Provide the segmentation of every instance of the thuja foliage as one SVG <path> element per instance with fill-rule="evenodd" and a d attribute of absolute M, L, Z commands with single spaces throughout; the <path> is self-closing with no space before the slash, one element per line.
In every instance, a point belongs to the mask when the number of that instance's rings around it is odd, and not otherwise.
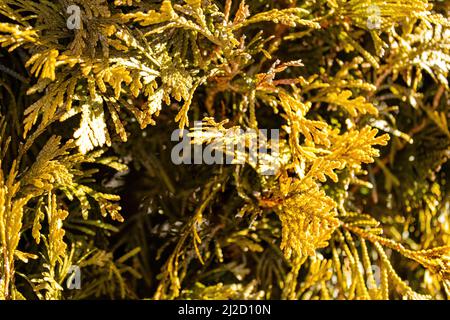
<path fill-rule="evenodd" d="M 450 1 L 407 0 L 276 0 L 0 0 L 0 299 L 152 298 L 157 299 L 448 299 L 450 292 L 450 187 L 449 177 L 450 133 L 449 129 Z M 195 144 L 209 145 L 212 136 L 239 142 L 235 129 L 280 129 L 279 154 L 268 160 L 277 164 L 275 175 L 263 175 L 259 164 L 174 164 L 171 158 L 174 129 L 190 131 Z M 79 289 L 70 287 L 76 265 L 82 277 Z M 203 121 L 204 127 L 193 131 L 193 121 Z"/>

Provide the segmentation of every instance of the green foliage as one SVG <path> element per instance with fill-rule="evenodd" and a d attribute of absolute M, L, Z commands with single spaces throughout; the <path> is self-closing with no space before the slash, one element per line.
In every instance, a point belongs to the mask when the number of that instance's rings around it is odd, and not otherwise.
<path fill-rule="evenodd" d="M 449 130 L 450 8 L 448 1 L 406 0 L 377 1 L 335 0 L 296 1 L 228 0 L 68 0 L 46 1 L 1 0 L 0 5 L 0 279 L 0 299 L 156 298 L 160 299 L 447 299 L 450 295 L 450 199 L 449 178 L 450 134 Z M 278 168 L 273 176 L 262 175 L 263 168 L 249 160 L 231 165 L 176 165 L 171 161 L 172 133 L 176 129 L 188 130 L 194 144 L 220 149 L 214 142 L 249 145 L 252 134 L 237 135 L 239 129 L 280 129 L 279 154 L 268 160 Z M 82 274 L 81 290 L 70 290 L 71 266 L 78 266 Z M 79 26 L 68 27 L 77 17 L 71 6 L 79 9 Z M 203 121 L 202 129 L 192 127 L 193 121 Z M 264 147 L 273 148 L 275 141 L 269 139 Z"/>

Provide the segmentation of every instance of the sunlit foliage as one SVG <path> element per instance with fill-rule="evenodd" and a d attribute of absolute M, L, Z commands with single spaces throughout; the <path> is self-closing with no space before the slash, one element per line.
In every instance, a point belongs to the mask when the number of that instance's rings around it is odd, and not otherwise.
<path fill-rule="evenodd" d="M 449 179 L 450 133 L 449 129 L 450 9 L 449 1 L 263 0 L 0 0 L 0 299 L 81 299 L 85 298 L 224 299 L 447 299 L 450 295 L 450 186 Z M 212 135 L 234 145 L 249 138 L 234 134 L 240 129 L 280 129 L 279 155 L 269 160 L 277 164 L 275 175 L 264 175 L 255 163 L 175 165 L 170 159 L 175 129 L 186 130 L 196 146 L 210 145 Z M 80 289 L 68 288 L 74 265 L 83 275 Z M 192 126 L 195 120 L 204 124 L 200 130 Z"/>

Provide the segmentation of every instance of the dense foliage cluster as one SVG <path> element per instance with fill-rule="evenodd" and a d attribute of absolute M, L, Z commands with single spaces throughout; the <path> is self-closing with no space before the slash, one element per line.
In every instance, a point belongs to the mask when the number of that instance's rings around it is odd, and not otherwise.
<path fill-rule="evenodd" d="M 0 299 L 154 298 L 161 299 L 445 299 L 450 297 L 450 134 L 448 122 L 450 115 L 450 1 L 440 0 L 81 0 L 0 0 Z M 236 129 L 280 129 L 278 152 L 268 162 L 277 165 L 273 175 L 264 175 L 260 164 L 248 158 L 244 164 L 174 164 L 172 156 L 174 130 L 188 131 L 195 145 L 209 146 L 213 137 L 237 143 L 248 138 L 236 135 Z M 82 274 L 80 288 L 70 287 L 76 269 Z M 194 129 L 194 121 L 203 121 L 203 127 Z M 266 146 L 273 149 L 275 140 L 269 139 Z"/>

